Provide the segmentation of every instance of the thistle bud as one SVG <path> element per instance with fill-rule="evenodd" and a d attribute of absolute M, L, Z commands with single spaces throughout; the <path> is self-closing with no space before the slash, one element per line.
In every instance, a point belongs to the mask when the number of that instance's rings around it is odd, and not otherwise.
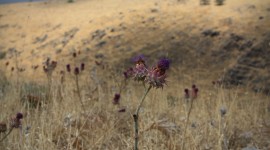
<path fill-rule="evenodd" d="M 16 116 L 16 118 L 20 120 L 21 119 L 23 118 L 23 114 L 21 113 L 17 113 Z"/>
<path fill-rule="evenodd" d="M 85 64 L 83 63 L 81 63 L 81 70 L 82 72 L 85 68 Z"/>
<path fill-rule="evenodd" d="M 77 75 L 79 74 L 79 68 L 77 66 L 74 70 L 74 74 Z"/>
<path fill-rule="evenodd" d="M 120 100 L 120 96 L 121 98 L 120 93 L 119 95 L 118 93 L 114 95 L 113 104 L 116 104 L 114 105 L 119 104 Z"/>
<path fill-rule="evenodd" d="M 71 72 L 71 69 L 70 64 L 67 64 L 66 66 L 67 72 Z"/>
<path fill-rule="evenodd" d="M 189 91 L 189 89 L 185 89 L 184 91 L 185 93 L 185 97 L 186 99 L 190 98 Z"/>

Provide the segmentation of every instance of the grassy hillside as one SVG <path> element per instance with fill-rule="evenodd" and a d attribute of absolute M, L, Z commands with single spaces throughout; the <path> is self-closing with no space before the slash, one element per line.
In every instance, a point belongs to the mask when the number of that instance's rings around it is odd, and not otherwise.
<path fill-rule="evenodd" d="M 151 89 L 142 106 L 139 116 L 139 149 L 206 149 L 240 149 L 245 148 L 270 149 L 270 102 L 269 98 L 270 72 L 269 47 L 270 35 L 270 1 L 237 0 L 237 2 L 227 1 L 222 6 L 218 6 L 213 2 L 209 5 L 200 5 L 200 1 L 194 0 L 179 1 L 175 0 L 168 0 L 164 1 L 154 0 L 143 1 L 117 0 L 79 0 L 72 3 L 51 0 L 45 2 L 8 4 L 0 5 L 0 138 L 0 149 L 108 149 L 112 150 L 121 149 L 133 149 L 134 143 L 134 127 L 133 116 L 145 89 L 142 83 L 124 77 L 123 72 L 130 67 L 135 67 L 136 63 L 130 61 L 135 55 L 144 54 L 149 68 L 154 67 L 160 58 L 168 58 L 171 62 L 170 67 L 166 73 L 166 84 L 163 88 Z M 188 98 L 185 89 L 192 91 L 192 85 L 196 85 L 199 90 L 197 97 Z M 117 93 L 121 94 L 119 104 L 114 98 Z M 16 119 L 17 112 L 23 113 L 23 119 Z M 80 71 L 75 73 L 76 66 Z"/>

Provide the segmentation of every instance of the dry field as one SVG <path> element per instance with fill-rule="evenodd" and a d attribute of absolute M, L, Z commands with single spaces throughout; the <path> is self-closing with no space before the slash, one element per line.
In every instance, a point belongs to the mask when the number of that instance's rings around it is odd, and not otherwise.
<path fill-rule="evenodd" d="M 139 149 L 162 150 L 255 150 L 259 149 L 270 150 L 270 100 L 269 96 L 270 74 L 270 61 L 268 57 L 270 50 L 270 1 L 240 0 L 236 2 L 226 1 L 224 6 L 217 6 L 213 1 L 210 5 L 200 6 L 200 1 L 192 0 L 83 0 L 73 2 L 49 0 L 45 2 L 6 4 L 0 6 L 0 141 L 0 150 L 55 150 L 59 149 L 92 150 L 127 150 L 134 149 L 134 141 L 135 137 L 133 116 L 148 85 L 124 76 L 123 72 L 136 65 L 131 59 L 139 54 L 144 54 L 149 68 L 155 67 L 160 58 L 168 58 L 171 62 L 170 67 L 166 72 L 166 85 L 162 88 L 152 88 L 146 96 L 139 115 Z M 194 97 L 193 84 L 199 89 Z M 23 116 L 22 120 L 18 115 L 19 111 Z M 120 93 L 120 99 L 114 96 Z"/>

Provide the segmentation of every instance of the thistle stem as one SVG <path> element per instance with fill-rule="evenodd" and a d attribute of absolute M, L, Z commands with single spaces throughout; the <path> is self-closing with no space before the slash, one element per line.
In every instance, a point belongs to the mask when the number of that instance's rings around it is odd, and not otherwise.
<path fill-rule="evenodd" d="M 83 111 L 86 112 L 86 110 L 83 104 L 81 94 L 80 87 L 79 86 L 79 82 L 78 75 L 75 75 L 75 80 L 76 84 L 77 92 L 79 99 L 80 102 L 82 107 Z"/>
<path fill-rule="evenodd" d="M 142 98 L 141 99 L 141 100 L 136 110 L 136 111 L 133 116 L 134 120 L 135 137 L 135 139 L 134 150 L 138 150 L 138 143 L 139 139 L 138 135 L 139 131 L 138 124 L 139 112 L 142 105 L 145 99 L 147 94 L 148 94 L 152 87 L 153 86 L 149 86 L 147 90 L 145 90 L 145 92 Z"/>
<path fill-rule="evenodd" d="M 194 100 L 192 97 L 190 106 L 188 110 L 187 117 L 185 124 L 183 136 L 182 142 L 182 146 L 181 150 L 184 150 L 185 144 L 185 137 L 187 128 L 189 121 L 190 116 L 192 108 L 193 108 L 193 104 Z"/>

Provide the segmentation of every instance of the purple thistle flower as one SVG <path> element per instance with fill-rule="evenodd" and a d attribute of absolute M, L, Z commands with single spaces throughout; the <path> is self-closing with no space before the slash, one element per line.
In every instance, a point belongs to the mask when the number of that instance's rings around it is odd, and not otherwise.
<path fill-rule="evenodd" d="M 113 104 L 117 105 L 118 103 L 119 105 L 120 97 L 121 97 L 120 94 L 117 93 L 114 95 Z"/>
<path fill-rule="evenodd" d="M 166 70 L 169 69 L 169 65 L 170 63 L 168 59 L 162 59 L 157 63 L 156 67 L 155 67 L 148 71 L 147 77 L 146 80 L 151 86 L 158 88 L 163 88 L 163 87 L 166 82 L 165 78 L 167 77 L 166 74 Z"/>
<path fill-rule="evenodd" d="M 133 68 L 134 72 L 134 80 L 137 81 L 144 81 L 148 73 L 148 69 L 146 67 L 144 63 L 140 63 L 136 64 L 136 65 L 134 69 Z"/>
<path fill-rule="evenodd" d="M 163 58 L 161 59 L 160 59 L 157 65 L 158 68 L 164 71 L 166 71 L 168 68 L 169 70 L 170 62 L 168 59 L 164 58 Z"/>
<path fill-rule="evenodd" d="M 165 80 L 166 76 L 165 72 L 161 70 L 158 68 L 152 68 L 152 69 L 148 71 L 148 76 L 147 74 L 146 80 L 150 85 L 156 88 L 163 88 L 163 87 L 166 82 Z"/>

